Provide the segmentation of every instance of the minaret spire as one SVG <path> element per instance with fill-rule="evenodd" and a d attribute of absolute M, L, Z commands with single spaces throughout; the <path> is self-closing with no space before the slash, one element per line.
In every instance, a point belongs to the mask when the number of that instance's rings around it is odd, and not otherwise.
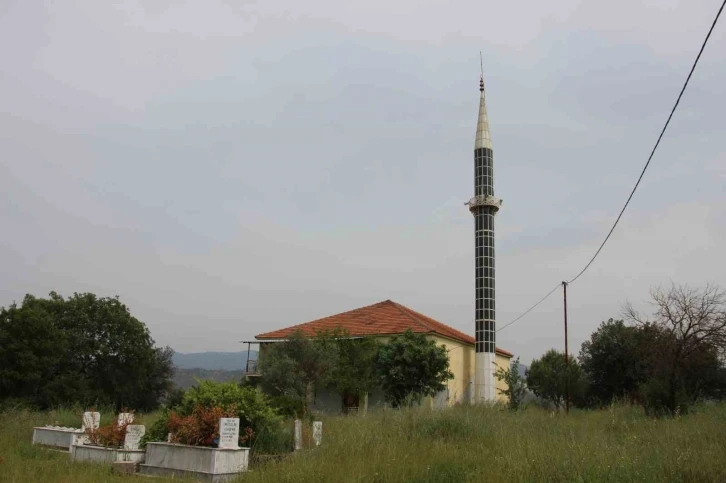
<path fill-rule="evenodd" d="M 475 195 L 467 204 L 475 219 L 475 367 L 473 402 L 494 402 L 496 398 L 495 364 L 496 354 L 495 285 L 494 218 L 501 205 L 501 200 L 494 197 L 493 152 L 486 108 L 483 72 L 480 81 L 480 101 L 474 151 L 475 165 Z"/>
<path fill-rule="evenodd" d="M 492 149 L 486 105 L 485 98 L 485 91 L 483 73 L 480 82 L 480 100 L 479 111 L 475 143 L 475 149 L 484 148 Z"/>

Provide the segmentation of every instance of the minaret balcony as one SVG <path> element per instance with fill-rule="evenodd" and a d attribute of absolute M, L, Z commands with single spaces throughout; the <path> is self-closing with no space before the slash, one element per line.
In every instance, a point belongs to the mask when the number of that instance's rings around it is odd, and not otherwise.
<path fill-rule="evenodd" d="M 477 195 L 469 200 L 466 204 L 472 212 L 479 207 L 489 207 L 494 208 L 495 212 L 499 210 L 502 204 L 502 200 L 490 195 Z"/>

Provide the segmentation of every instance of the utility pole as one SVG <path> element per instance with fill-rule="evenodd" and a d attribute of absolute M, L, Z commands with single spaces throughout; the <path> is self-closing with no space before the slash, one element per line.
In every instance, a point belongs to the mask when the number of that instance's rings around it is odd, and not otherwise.
<path fill-rule="evenodd" d="M 569 370 L 568 338 L 568 331 L 567 308 L 567 282 L 563 281 L 562 283 L 563 287 L 564 316 L 564 324 L 565 346 L 565 384 L 566 394 L 565 401 L 566 413 L 569 414 L 570 404 Z"/>

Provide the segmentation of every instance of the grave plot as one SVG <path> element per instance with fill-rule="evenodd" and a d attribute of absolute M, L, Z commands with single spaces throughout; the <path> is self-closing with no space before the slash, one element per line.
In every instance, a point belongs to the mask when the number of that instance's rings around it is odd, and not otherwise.
<path fill-rule="evenodd" d="M 122 420 L 120 416 L 119 419 L 110 430 L 116 430 L 117 434 L 111 432 L 110 437 L 101 438 L 91 434 L 88 438 L 95 440 L 90 443 L 72 446 L 71 455 L 72 461 L 110 464 L 120 462 L 135 464 L 145 461 L 145 451 L 140 448 L 141 440 L 145 433 L 145 426 L 128 424 L 134 418 Z M 119 437 L 123 436 L 122 442 Z"/>
<path fill-rule="evenodd" d="M 55 426 L 34 427 L 33 430 L 32 444 L 44 446 L 64 451 L 71 452 L 74 445 L 81 445 L 87 442 L 87 437 L 86 433 L 88 428 L 97 429 L 100 423 L 100 413 L 96 412 L 84 412 L 82 419 L 82 428 L 74 428 Z"/>
<path fill-rule="evenodd" d="M 216 447 L 187 445 L 167 442 L 147 442 L 146 447 L 146 462 L 139 466 L 139 472 L 148 475 L 190 476 L 203 481 L 210 481 L 216 483 L 230 480 L 236 477 L 238 473 L 247 471 L 249 459 L 249 448 L 239 447 L 240 422 L 238 418 L 220 418 L 219 423 L 219 435 Z"/>

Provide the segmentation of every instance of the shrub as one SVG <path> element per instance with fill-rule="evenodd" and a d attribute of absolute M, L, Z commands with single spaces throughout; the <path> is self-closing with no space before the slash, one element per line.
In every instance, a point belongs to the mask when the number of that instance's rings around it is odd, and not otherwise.
<path fill-rule="evenodd" d="M 86 428 L 86 434 L 91 444 L 98 446 L 113 448 L 119 448 L 123 447 L 126 435 L 128 425 L 133 423 L 130 421 L 125 421 L 119 425 L 118 419 L 106 425 L 100 426 L 96 429 L 92 428 Z"/>
<path fill-rule="evenodd" d="M 217 406 L 204 408 L 198 405 L 189 415 L 183 416 L 172 410 L 168 413 L 167 427 L 172 436 L 170 442 L 196 446 L 213 446 L 219 442 L 219 424 L 220 418 L 229 418 L 236 417 L 236 408 L 223 409 Z M 240 443 L 244 443 L 252 434 L 246 432 L 240 436 Z"/>
<path fill-rule="evenodd" d="M 243 387 L 233 383 L 219 383 L 211 381 L 201 381 L 198 385 L 189 389 L 184 395 L 180 404 L 173 408 L 169 408 L 149 430 L 146 441 L 166 441 L 168 433 L 172 433 L 173 441 L 193 445 L 212 445 L 218 434 L 219 419 L 223 417 L 235 417 L 240 419 L 240 443 L 253 444 L 257 435 L 273 435 L 278 433 L 281 419 L 265 395 L 249 387 Z"/>
<path fill-rule="evenodd" d="M 650 416 L 659 417 L 670 416 L 687 413 L 691 402 L 686 392 L 682 386 L 676 389 L 674 398 L 670 392 L 672 387 L 663 378 L 653 377 L 641 385 L 641 390 L 643 403 L 646 414 Z M 675 409 L 670 408 L 675 402 Z"/>
<path fill-rule="evenodd" d="M 303 401 L 295 397 L 282 394 L 280 395 L 268 396 L 270 403 L 277 411 L 279 415 L 290 417 L 298 417 L 304 413 L 304 405 Z"/>
<path fill-rule="evenodd" d="M 495 376 L 499 381 L 505 381 L 505 389 L 498 389 L 499 393 L 507 398 L 509 408 L 513 410 L 517 410 L 521 408 L 526 394 L 526 383 L 525 379 L 519 372 L 519 357 L 511 362 L 511 367 L 505 370 L 501 367 L 496 371 Z"/>
<path fill-rule="evenodd" d="M 243 387 L 234 383 L 219 383 L 211 381 L 201 381 L 198 385 L 189 389 L 184 396 L 182 402 L 178 407 L 178 412 L 187 416 L 197 407 L 207 408 L 219 407 L 225 410 L 236 410 L 235 417 L 240 417 L 240 427 L 250 427 L 257 433 L 270 425 L 273 425 L 281 419 L 270 403 L 268 397 L 262 393 L 248 387 Z"/>

